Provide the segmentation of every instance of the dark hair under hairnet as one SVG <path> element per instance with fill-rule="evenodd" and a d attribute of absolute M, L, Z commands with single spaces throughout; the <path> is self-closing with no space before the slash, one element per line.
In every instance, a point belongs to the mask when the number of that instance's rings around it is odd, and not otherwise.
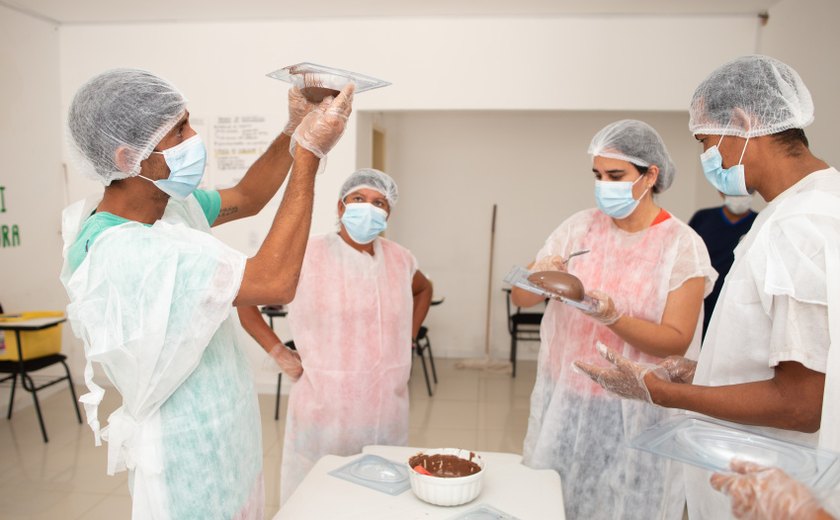
<path fill-rule="evenodd" d="M 626 119 L 614 122 L 601 129 L 592 139 L 588 151 L 591 156 L 598 156 L 628 161 L 638 166 L 645 167 L 656 165 L 659 169 L 659 174 L 654 188 L 657 193 L 663 192 L 669 188 L 673 181 L 676 172 L 676 168 L 671 159 L 664 142 L 654 128 L 642 121 Z"/>

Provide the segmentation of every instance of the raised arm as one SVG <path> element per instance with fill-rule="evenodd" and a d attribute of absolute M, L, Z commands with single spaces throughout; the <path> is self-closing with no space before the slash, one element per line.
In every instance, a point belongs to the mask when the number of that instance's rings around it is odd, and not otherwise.
<path fill-rule="evenodd" d="M 288 121 L 282 133 L 275 139 L 264 153 L 253 163 L 239 183 L 231 188 L 219 190 L 221 198 L 221 207 L 219 215 L 212 225 L 217 226 L 234 220 L 255 215 L 263 208 L 276 193 L 287 177 L 293 158 L 289 152 L 290 138 L 302 119 L 317 106 L 307 101 L 296 87 L 289 89 L 288 99 L 289 113 Z"/>
<path fill-rule="evenodd" d="M 296 144 L 291 176 L 282 201 L 267 236 L 256 254 L 247 261 L 241 285 L 233 305 L 288 304 L 294 297 L 311 224 L 315 177 L 321 157 L 325 156 L 341 137 L 352 108 L 353 85 L 349 84 L 333 101 L 322 103 L 318 108 L 307 115 L 295 131 L 292 139 Z"/>

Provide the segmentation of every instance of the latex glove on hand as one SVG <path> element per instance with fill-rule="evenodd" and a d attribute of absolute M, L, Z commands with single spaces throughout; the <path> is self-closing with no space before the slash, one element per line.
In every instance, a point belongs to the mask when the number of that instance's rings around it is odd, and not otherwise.
<path fill-rule="evenodd" d="M 288 97 L 289 117 L 283 133 L 287 135 L 292 136 L 295 130 L 306 115 L 317 108 L 319 105 L 308 101 L 297 87 L 289 88 Z"/>
<path fill-rule="evenodd" d="M 292 135 L 290 150 L 294 155 L 294 147 L 298 145 L 308 150 L 321 159 L 325 157 L 338 141 L 342 135 L 352 110 L 353 93 L 355 87 L 353 83 L 349 83 L 335 98 L 327 97 L 319 104 L 317 108 L 306 115 L 295 129 Z"/>
<path fill-rule="evenodd" d="M 269 356 L 271 356 L 279 367 L 282 373 L 290 377 L 293 381 L 297 381 L 303 372 L 300 356 L 297 352 L 292 350 L 280 342 L 269 351 Z"/>
<path fill-rule="evenodd" d="M 821 505 L 808 488 L 803 484 L 795 480 L 779 468 L 769 468 L 741 460 L 733 460 L 730 464 L 733 474 L 714 473 L 710 480 L 712 487 L 731 497 L 733 514 L 736 518 L 753 520 L 809 519 L 820 518 Z"/>
<path fill-rule="evenodd" d="M 695 373 L 697 362 L 693 360 L 680 356 L 668 356 L 656 365 L 662 368 L 667 372 L 670 381 L 676 383 L 691 384 Z"/>
<path fill-rule="evenodd" d="M 574 367 L 586 375 L 607 390 L 623 398 L 636 399 L 652 403 L 652 399 L 644 381 L 645 376 L 652 371 L 657 378 L 668 380 L 668 373 L 660 366 L 633 362 L 607 347 L 602 342 L 597 342 L 596 348 L 603 357 L 613 365 L 612 367 L 601 367 L 581 361 L 574 361 Z"/>
<path fill-rule="evenodd" d="M 564 257 L 557 255 L 551 255 L 539 259 L 531 266 L 530 271 L 532 272 L 547 271 L 556 271 L 567 272 L 567 261 Z"/>
<path fill-rule="evenodd" d="M 586 292 L 586 296 L 597 303 L 595 310 L 591 311 L 582 310 L 583 313 L 591 317 L 602 324 L 607 326 L 612 325 L 618 321 L 622 316 L 612 299 L 606 294 L 600 291 L 595 290 Z"/>

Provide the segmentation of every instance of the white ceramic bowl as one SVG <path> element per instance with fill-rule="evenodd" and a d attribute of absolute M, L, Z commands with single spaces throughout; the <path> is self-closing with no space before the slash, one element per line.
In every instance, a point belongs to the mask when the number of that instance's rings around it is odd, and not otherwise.
<path fill-rule="evenodd" d="M 478 472 L 468 476 L 447 478 L 425 475 L 417 472 L 406 461 L 409 471 L 410 482 L 413 493 L 422 500 L 435 505 L 446 506 L 455 506 L 467 503 L 473 500 L 480 494 L 486 465 L 480 456 L 469 450 L 453 448 L 437 449 L 425 450 L 419 453 L 427 455 L 441 454 L 446 455 L 453 455 L 466 460 L 471 460 L 483 469 Z M 473 453 L 472 460 L 469 456 Z"/>

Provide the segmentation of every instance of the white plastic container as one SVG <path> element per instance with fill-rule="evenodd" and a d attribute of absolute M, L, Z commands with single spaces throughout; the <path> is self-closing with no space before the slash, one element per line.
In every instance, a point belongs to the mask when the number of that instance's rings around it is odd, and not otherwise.
<path fill-rule="evenodd" d="M 443 506 L 455 506 L 464 504 L 473 500 L 481 493 L 485 468 L 484 462 L 480 456 L 468 450 L 453 448 L 443 448 L 421 451 L 425 455 L 453 455 L 466 460 L 470 460 L 480 467 L 482 471 L 463 477 L 439 477 L 421 474 L 416 471 L 405 461 L 409 469 L 409 477 L 412 491 L 420 499 L 428 503 Z"/>

